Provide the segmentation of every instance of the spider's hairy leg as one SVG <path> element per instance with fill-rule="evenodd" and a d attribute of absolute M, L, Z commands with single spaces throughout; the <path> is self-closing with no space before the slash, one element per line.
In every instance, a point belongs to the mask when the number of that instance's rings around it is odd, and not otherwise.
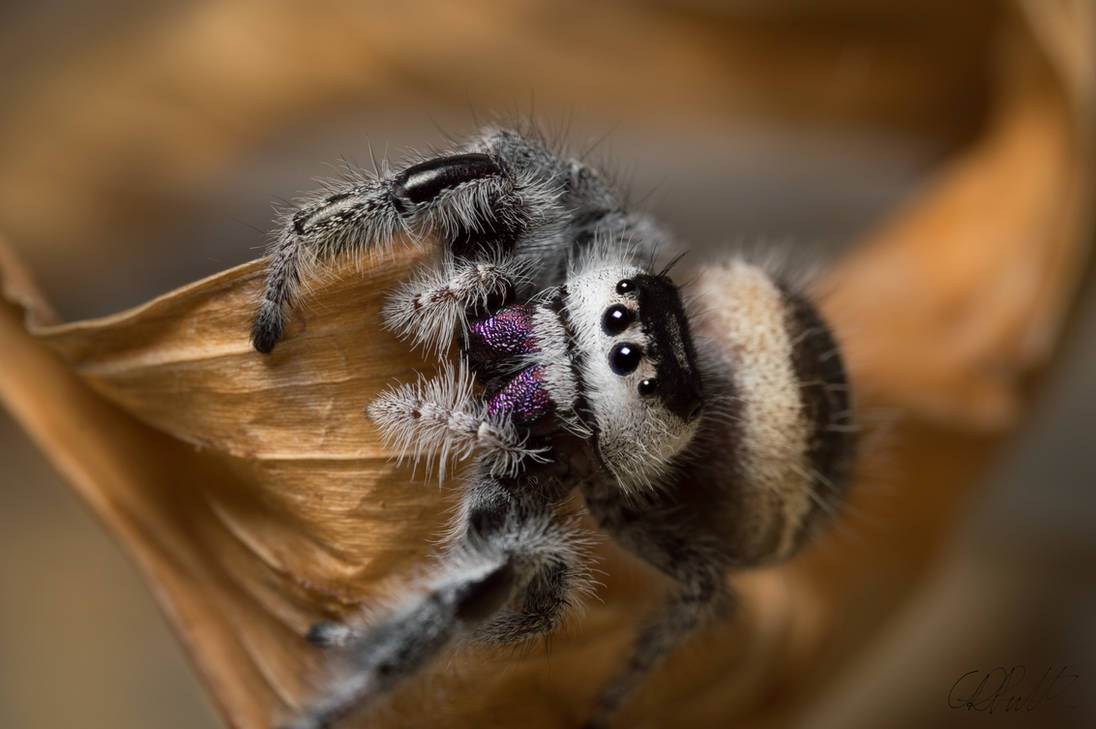
<path fill-rule="evenodd" d="M 464 500 L 456 537 L 469 548 L 485 552 L 503 552 L 511 555 L 522 576 L 517 598 L 506 604 L 468 637 L 473 641 L 500 644 L 511 644 L 549 633 L 557 626 L 578 598 L 589 596 L 593 582 L 589 563 L 593 537 L 578 527 L 576 520 L 555 515 L 552 509 L 567 496 L 568 482 L 547 478 L 528 483 L 491 478 L 481 480 Z"/>
<path fill-rule="evenodd" d="M 297 299 L 302 281 L 313 264 L 341 256 L 361 257 L 366 252 L 387 246 L 402 233 L 415 240 L 427 235 L 436 237 L 457 256 L 491 259 L 513 250 L 520 239 L 533 248 L 543 247 L 527 241 L 556 238 L 565 212 L 561 202 L 563 181 L 540 144 L 511 132 L 491 131 L 454 150 L 418 160 L 397 173 L 370 175 L 356 171 L 310 200 L 286 219 L 273 245 L 264 291 L 252 329 L 252 342 L 259 352 L 270 353 L 282 335 L 287 308 Z"/>
<path fill-rule="evenodd" d="M 608 729 L 612 716 L 643 682 L 654 667 L 670 654 L 695 630 L 726 610 L 731 600 L 730 594 L 719 585 L 715 575 L 698 575 L 680 584 L 659 609 L 640 630 L 624 667 L 601 691 L 590 718 L 584 725 L 584 729 Z"/>
<path fill-rule="evenodd" d="M 609 257 L 614 261 L 650 267 L 656 259 L 668 260 L 680 251 L 671 235 L 648 214 L 632 209 L 626 193 L 621 192 L 610 174 L 605 174 L 589 164 L 580 158 L 559 158 L 553 163 L 565 180 L 563 203 L 570 212 L 563 235 L 558 238 L 555 249 L 540 252 L 540 268 L 553 273 L 560 280 L 547 283 L 557 283 L 567 276 L 568 268 L 585 259 L 603 259 Z"/>
<path fill-rule="evenodd" d="M 437 458 L 439 478 L 444 477 L 444 469 L 451 457 L 462 461 L 478 451 L 495 475 L 514 475 L 524 463 L 543 461 L 543 449 L 529 446 L 527 434 L 505 416 L 488 414 L 487 406 L 473 395 L 473 377 L 462 362 L 457 368 L 446 364 L 434 379 L 419 378 L 418 382 L 398 384 L 377 396 L 369 405 L 365 413 L 378 428 L 387 444 L 402 460 L 425 461 L 428 471 Z"/>
<path fill-rule="evenodd" d="M 405 282 L 389 296 L 382 311 L 386 326 L 401 338 L 436 354 L 444 352 L 454 337 L 465 331 L 470 317 L 485 314 L 502 306 L 512 298 L 517 286 L 527 280 L 530 262 L 526 259 L 504 256 L 482 260 L 459 259 L 447 252 L 435 266 L 420 270 L 413 279 Z"/>
<path fill-rule="evenodd" d="M 661 606 L 641 628 L 623 667 L 601 691 L 585 729 L 607 729 L 615 713 L 643 682 L 650 672 L 686 638 L 697 629 L 730 611 L 733 606 L 733 597 L 726 582 L 728 564 L 719 534 L 707 528 L 693 514 L 676 506 L 671 493 L 652 494 L 647 498 L 625 503 L 594 487 L 585 493 L 587 503 L 598 522 L 618 543 L 674 580 L 675 585 Z"/>
<path fill-rule="evenodd" d="M 338 641 L 327 640 L 336 624 L 325 623 L 310 630 L 308 637 L 312 642 L 328 647 L 339 647 L 347 658 L 348 672 L 335 680 L 327 694 L 289 724 L 284 729 L 317 729 L 330 726 L 353 711 L 384 695 L 424 667 L 459 635 L 494 610 L 511 595 L 514 585 L 514 572 L 508 560 L 503 559 L 494 563 L 467 561 L 444 566 L 421 597 L 412 599 L 366 628 L 342 627 Z"/>
<path fill-rule="evenodd" d="M 386 615 L 363 626 L 344 626 L 326 622 L 313 627 L 309 638 L 321 644 L 339 648 L 349 663 L 348 672 L 327 695 L 289 727 L 293 729 L 319 729 L 384 695 L 422 669 L 450 644 L 465 641 L 517 641 L 554 627 L 575 590 L 581 590 L 586 572 L 582 564 L 586 539 L 573 524 L 553 513 L 557 500 L 541 492 L 485 476 L 471 485 L 465 495 L 456 539 L 439 560 L 436 570 Z M 338 640 L 325 640 L 328 635 L 337 635 Z"/>

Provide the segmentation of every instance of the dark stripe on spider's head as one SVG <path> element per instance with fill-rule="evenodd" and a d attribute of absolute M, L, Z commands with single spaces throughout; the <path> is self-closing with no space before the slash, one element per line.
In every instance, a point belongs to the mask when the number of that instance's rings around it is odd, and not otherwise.
<path fill-rule="evenodd" d="M 669 410 L 679 417 L 689 420 L 696 416 L 703 402 L 703 393 L 697 359 L 686 314 L 677 288 L 667 276 L 643 274 L 632 277 L 636 287 L 639 317 L 655 367 L 659 384 L 658 395 Z"/>

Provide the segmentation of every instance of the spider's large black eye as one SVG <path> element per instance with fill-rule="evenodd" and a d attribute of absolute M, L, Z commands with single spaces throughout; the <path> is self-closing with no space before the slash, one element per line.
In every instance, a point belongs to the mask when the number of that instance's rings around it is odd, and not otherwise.
<path fill-rule="evenodd" d="M 623 295 L 634 291 L 636 287 L 634 281 L 630 279 L 623 279 L 617 283 L 615 289 L 617 294 Z"/>
<path fill-rule="evenodd" d="M 642 357 L 642 346 L 628 343 L 622 343 L 617 345 L 609 352 L 609 365 L 613 372 L 619 376 L 623 376 L 635 371 L 639 364 Z"/>
<path fill-rule="evenodd" d="M 603 315 L 602 326 L 605 332 L 610 335 L 618 335 L 628 328 L 635 319 L 635 314 L 623 305 L 617 304 L 608 308 Z"/>
<path fill-rule="evenodd" d="M 640 395 L 645 397 L 654 394 L 658 388 L 658 383 L 657 379 L 652 377 L 641 380 L 638 386 L 638 391 Z"/>

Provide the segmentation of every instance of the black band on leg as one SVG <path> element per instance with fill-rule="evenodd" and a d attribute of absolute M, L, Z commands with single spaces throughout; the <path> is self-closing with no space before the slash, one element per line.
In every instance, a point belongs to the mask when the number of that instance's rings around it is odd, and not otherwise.
<path fill-rule="evenodd" d="M 393 182 L 395 195 L 416 204 L 430 201 L 445 190 L 462 183 L 490 177 L 502 177 L 505 173 L 487 154 L 471 153 L 437 158 L 411 166 L 396 176 Z"/>
<path fill-rule="evenodd" d="M 419 204 L 431 202 L 444 192 L 462 184 L 494 178 L 500 184 L 508 184 L 507 173 L 490 156 L 480 153 L 468 153 L 437 158 L 411 166 L 395 177 L 392 186 L 393 199 L 402 202 L 401 211 Z M 495 210 L 499 193 L 498 188 L 488 193 L 490 197 L 489 208 L 497 214 L 484 216 L 470 228 L 451 231 L 450 249 L 457 257 L 476 258 L 500 252 L 509 252 L 528 224 L 525 211 L 516 210 L 500 213 Z"/>

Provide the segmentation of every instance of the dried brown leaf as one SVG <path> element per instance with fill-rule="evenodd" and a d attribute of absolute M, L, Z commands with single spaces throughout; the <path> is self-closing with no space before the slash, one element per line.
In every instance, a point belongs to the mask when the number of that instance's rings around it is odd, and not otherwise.
<path fill-rule="evenodd" d="M 261 728 L 305 702 L 318 657 L 300 636 L 312 620 L 344 616 L 385 588 L 383 582 L 420 566 L 446 519 L 446 492 L 392 465 L 361 409 L 380 388 L 425 366 L 378 326 L 379 303 L 419 255 L 412 247 L 376 260 L 364 272 L 344 267 L 315 287 L 305 312 L 271 358 L 253 353 L 247 340 L 248 321 L 260 282 L 261 261 L 238 267 L 109 318 L 59 325 L 11 253 L 0 247 L 0 397 L 136 558 L 232 726 Z M 714 627 L 673 657 L 621 719 L 627 726 L 725 726 L 734 716 L 758 726 L 777 722 L 805 701 L 917 582 L 993 451 L 1025 411 L 1028 379 L 1049 361 L 1086 259 L 1091 216 L 1091 90 L 1075 69 L 1091 67 L 1091 38 L 1070 44 L 1074 27 L 1031 19 L 1062 16 L 1057 2 L 1013 19 L 1002 41 L 994 111 L 982 134 L 900 213 L 824 278 L 825 308 L 844 342 L 863 410 L 886 407 L 899 415 L 883 474 L 862 474 L 851 505 L 877 524 L 854 521 L 855 535 L 832 534 L 788 565 L 739 577 L 744 609 L 734 622 Z M 606 584 L 585 617 L 553 640 L 551 657 L 475 652 L 402 691 L 395 704 L 418 713 L 445 702 L 445 721 L 454 726 L 519 723 L 535 727 L 573 726 L 583 718 L 594 692 L 620 661 L 634 625 L 658 591 L 661 580 L 605 544 L 599 554 Z M 457 694 L 435 688 L 454 683 L 474 689 Z M 371 725 L 402 724 L 394 712 Z M 1066 56 L 1045 52 L 1050 46 L 1072 49 Z M 874 476 L 884 488 L 863 488 Z"/>

